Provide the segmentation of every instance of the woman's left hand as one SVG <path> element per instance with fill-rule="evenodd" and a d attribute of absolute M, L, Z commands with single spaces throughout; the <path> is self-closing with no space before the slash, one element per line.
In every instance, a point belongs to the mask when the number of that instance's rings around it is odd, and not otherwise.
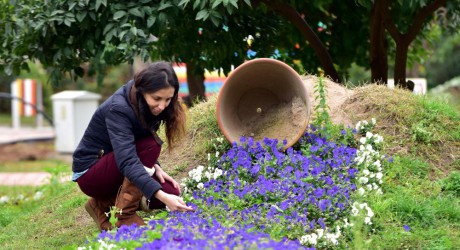
<path fill-rule="evenodd" d="M 157 164 L 154 165 L 155 170 L 155 174 L 158 179 L 159 179 L 160 183 L 164 183 L 166 181 L 164 180 L 169 181 L 173 184 L 174 188 L 178 189 L 179 190 L 179 194 L 181 193 L 180 189 L 180 185 L 170 176 L 164 171 L 163 172 L 162 168 Z"/>

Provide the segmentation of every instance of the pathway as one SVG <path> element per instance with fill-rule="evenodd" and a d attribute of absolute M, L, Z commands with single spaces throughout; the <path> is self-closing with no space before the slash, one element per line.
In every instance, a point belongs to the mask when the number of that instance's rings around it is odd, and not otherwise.
<path fill-rule="evenodd" d="M 28 127 L 14 128 L 10 127 L 0 126 L 0 145 L 4 144 L 8 144 L 18 142 L 30 141 L 39 140 L 47 140 L 55 138 L 55 133 L 53 128 L 51 127 L 34 128 Z"/>
<path fill-rule="evenodd" d="M 10 172 L 6 173 L 0 173 L 0 186 L 40 186 L 49 183 L 51 178 L 51 174 L 46 172 Z M 61 182 L 71 181 L 71 176 L 66 176 L 60 179 Z"/>

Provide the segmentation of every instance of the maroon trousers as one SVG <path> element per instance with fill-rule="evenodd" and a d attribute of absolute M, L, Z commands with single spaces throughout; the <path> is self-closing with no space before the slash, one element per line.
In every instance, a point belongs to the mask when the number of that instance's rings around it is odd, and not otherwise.
<path fill-rule="evenodd" d="M 99 199 L 107 199 L 116 196 L 120 187 L 123 183 L 124 177 L 117 166 L 113 152 L 110 152 L 97 161 L 86 173 L 77 179 L 77 182 L 82 192 L 91 197 Z M 158 144 L 152 136 L 141 139 L 136 142 L 136 150 L 141 162 L 147 167 L 152 168 L 157 161 L 161 150 L 161 145 Z M 152 178 L 159 182 L 162 186 L 163 191 L 170 194 L 179 195 L 179 189 L 176 189 L 171 182 L 165 180 L 165 182 L 161 184 L 155 174 Z M 147 197 L 151 200 L 149 208 L 164 208 L 165 204 L 153 197 Z"/>

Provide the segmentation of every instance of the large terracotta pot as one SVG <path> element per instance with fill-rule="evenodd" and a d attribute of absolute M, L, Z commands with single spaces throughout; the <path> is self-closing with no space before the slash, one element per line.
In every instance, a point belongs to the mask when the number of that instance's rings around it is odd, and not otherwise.
<path fill-rule="evenodd" d="M 278 140 L 280 142 L 287 141 L 283 148 L 285 149 L 296 143 L 306 130 L 310 115 L 310 103 L 307 90 L 298 73 L 285 63 L 274 59 L 262 58 L 245 62 L 231 72 L 219 92 L 216 109 L 219 128 L 229 142 L 240 142 L 240 136 L 252 137 L 258 142 L 265 137 Z"/>

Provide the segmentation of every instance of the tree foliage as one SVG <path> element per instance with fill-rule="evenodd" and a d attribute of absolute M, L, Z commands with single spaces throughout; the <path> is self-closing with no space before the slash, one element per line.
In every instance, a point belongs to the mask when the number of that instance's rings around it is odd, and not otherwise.
<path fill-rule="evenodd" d="M 222 69 L 226 73 L 246 60 L 256 57 L 275 57 L 297 67 L 300 61 L 302 68 L 310 73 L 317 73 L 320 67 L 336 81 L 342 80 L 347 69 L 354 63 L 371 69 L 373 81 L 381 80 L 385 82 L 388 76 L 388 60 L 395 60 L 395 78 L 404 86 L 407 60 L 421 58 L 416 56 L 408 57 L 408 53 L 414 52 L 418 55 L 426 54 L 422 41 L 434 22 L 445 31 L 458 29 L 460 0 L 422 0 L 400 1 L 376 0 L 372 1 L 352 0 L 301 1 L 297 0 L 282 1 L 276 0 L 180 0 L 162 1 L 142 0 L 137 1 L 77 0 L 1 0 L 0 25 L 2 44 L 0 55 L 0 68 L 10 75 L 27 68 L 27 61 L 37 60 L 50 69 L 52 82 L 58 82 L 62 72 L 71 72 L 75 77 L 85 74 L 81 64 L 90 63 L 102 77 L 106 66 L 133 61 L 136 56 L 143 60 L 160 59 L 188 63 L 190 76 L 203 86 L 204 70 Z M 197 88 L 197 95 L 204 95 L 204 89 Z M 249 37 L 254 40 L 249 43 Z"/>
<path fill-rule="evenodd" d="M 390 1 L 386 0 L 364 1 L 302 1 L 256 0 L 252 1 L 222 0 L 198 0 L 193 3 L 198 9 L 197 19 L 218 18 L 224 13 L 231 16 L 235 9 L 263 5 L 287 19 L 305 39 L 315 52 L 327 74 L 336 80 L 336 67 L 348 67 L 353 60 L 359 64 L 363 63 L 363 47 L 368 49 L 366 65 L 372 70 L 372 81 L 386 82 L 388 77 L 388 56 L 394 60 L 394 73 L 395 81 L 404 87 L 410 88 L 405 81 L 406 69 L 409 51 L 417 51 L 421 43 L 413 42 L 422 37 L 434 22 L 439 22 L 446 31 L 458 29 L 460 5 L 458 0 L 434 0 Z M 312 33 L 315 22 L 326 24 L 330 31 L 322 35 Z M 190 0 L 184 0 L 180 3 L 184 5 L 190 4 Z M 221 8 L 218 16 L 213 16 L 217 8 Z M 355 55 L 346 52 L 355 49 Z M 392 48 L 394 44 L 393 54 L 388 55 Z M 317 41 L 321 35 L 321 41 Z"/>

